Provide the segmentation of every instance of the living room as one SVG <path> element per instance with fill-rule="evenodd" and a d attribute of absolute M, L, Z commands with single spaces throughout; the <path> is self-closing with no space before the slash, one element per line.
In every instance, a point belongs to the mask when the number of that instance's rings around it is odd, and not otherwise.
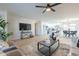
<path fill-rule="evenodd" d="M 56 56 L 74 56 L 72 55 L 78 56 L 79 54 L 78 48 L 79 50 L 78 46 L 79 46 L 78 40 L 79 30 L 78 32 L 79 28 L 78 26 L 79 24 L 79 20 L 78 16 L 79 4 L 77 3 L 72 4 L 70 3 L 60 3 L 60 4 L 50 8 L 56 9 L 55 10 L 55 12 L 53 11 L 48 11 L 42 12 L 45 10 L 42 8 L 38 8 L 35 6 L 44 6 L 56 4 L 57 3 L 49 3 L 51 4 L 45 3 L 28 3 L 30 4 L 26 3 L 0 3 L 0 16 L 1 16 L 3 20 L 4 18 L 7 23 L 8 21 L 8 23 L 6 27 L 6 31 L 8 32 L 12 32 L 13 33 L 8 39 L 10 42 L 7 43 L 9 44 L 13 46 L 14 47 L 10 47 L 12 48 L 7 50 L 3 50 L 6 51 L 5 53 L 1 51 L 0 55 L 7 55 L 9 56 L 14 55 L 14 56 L 18 55 L 29 56 L 27 55 L 32 56 L 43 56 L 44 54 L 39 51 L 39 46 L 41 42 L 39 42 L 44 40 L 47 41 L 48 44 L 50 40 L 51 33 L 54 33 L 55 38 L 56 37 L 55 41 L 58 43 L 56 44 L 55 47 L 57 47 L 51 55 Z M 61 46 L 56 46 L 58 45 L 57 44 L 58 44 Z M 46 51 L 46 48 L 43 50 Z M 8 45 L 6 46 L 9 47 Z M 1 46 L 0 48 L 2 48 Z M 27 51 L 29 52 L 26 52 Z"/>

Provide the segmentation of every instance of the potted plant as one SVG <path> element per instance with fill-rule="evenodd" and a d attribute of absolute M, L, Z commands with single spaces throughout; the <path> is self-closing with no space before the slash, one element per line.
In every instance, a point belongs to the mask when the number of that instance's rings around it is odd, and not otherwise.
<path fill-rule="evenodd" d="M 7 43 L 8 39 L 6 39 L 14 33 L 10 32 L 6 32 L 6 25 L 9 23 L 5 21 L 6 20 L 1 17 L 0 18 L 0 40 L 6 41 Z"/>

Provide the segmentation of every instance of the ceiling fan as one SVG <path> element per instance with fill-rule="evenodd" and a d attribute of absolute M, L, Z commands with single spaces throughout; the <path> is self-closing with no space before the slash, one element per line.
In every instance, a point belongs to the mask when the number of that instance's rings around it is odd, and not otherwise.
<path fill-rule="evenodd" d="M 34 6 L 40 8 L 45 8 L 45 10 L 41 13 L 45 13 L 47 11 L 51 11 L 55 12 L 55 11 L 52 7 L 56 6 L 62 3 L 55 3 L 51 5 L 50 3 L 46 3 L 48 4 L 45 6 Z"/>

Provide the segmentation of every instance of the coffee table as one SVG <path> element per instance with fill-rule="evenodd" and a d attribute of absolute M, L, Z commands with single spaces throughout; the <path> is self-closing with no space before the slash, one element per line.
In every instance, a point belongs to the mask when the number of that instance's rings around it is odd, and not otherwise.
<path fill-rule="evenodd" d="M 50 43 L 45 42 L 47 41 L 41 41 L 37 43 L 37 45 L 38 51 L 39 51 L 44 55 L 49 56 L 53 54 L 51 53 L 54 53 L 57 49 L 59 46 L 59 40 L 55 40 L 52 44 Z"/>

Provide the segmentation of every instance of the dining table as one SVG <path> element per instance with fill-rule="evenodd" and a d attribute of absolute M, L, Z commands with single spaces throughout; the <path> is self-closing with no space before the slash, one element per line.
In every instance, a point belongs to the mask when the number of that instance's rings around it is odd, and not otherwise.
<path fill-rule="evenodd" d="M 62 32 L 66 35 L 65 36 L 71 37 L 69 36 L 76 36 L 77 31 L 73 31 L 65 30 Z"/>

